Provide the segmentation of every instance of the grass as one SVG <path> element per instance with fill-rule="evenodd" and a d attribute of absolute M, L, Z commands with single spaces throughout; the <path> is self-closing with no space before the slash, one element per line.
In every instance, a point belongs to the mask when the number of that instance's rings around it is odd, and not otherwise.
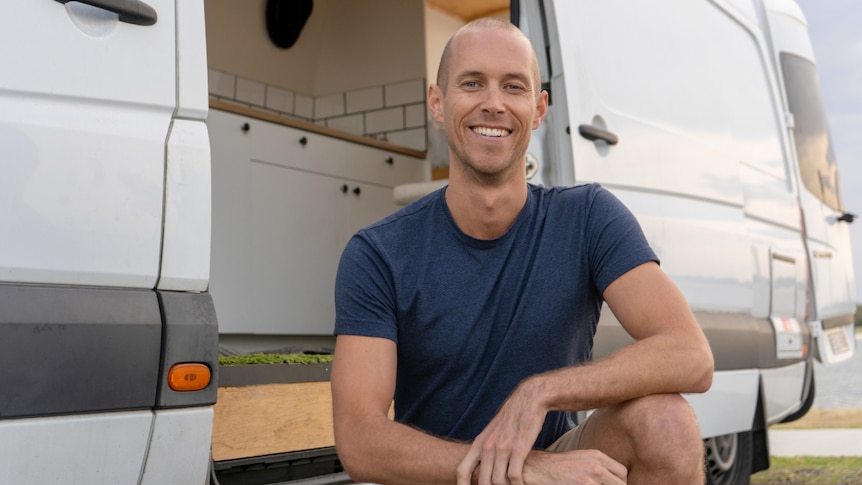
<path fill-rule="evenodd" d="M 772 457 L 770 469 L 751 475 L 751 485 L 852 485 L 862 483 L 862 457 Z"/>
<path fill-rule="evenodd" d="M 862 457 L 771 457 L 770 468 L 752 475 L 751 485 L 852 485 L 862 483 Z M 791 423 L 775 425 L 771 429 L 812 429 L 835 428 L 862 428 L 862 409 L 844 409 L 828 410 L 816 408 L 810 410 L 803 418 Z"/>

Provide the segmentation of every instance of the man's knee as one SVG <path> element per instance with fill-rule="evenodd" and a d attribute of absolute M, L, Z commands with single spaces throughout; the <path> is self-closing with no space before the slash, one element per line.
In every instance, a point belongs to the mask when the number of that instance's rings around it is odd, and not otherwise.
<path fill-rule="evenodd" d="M 675 394 L 665 394 L 644 397 L 625 404 L 630 406 L 626 420 L 632 439 L 635 455 L 644 460 L 658 464 L 662 462 L 684 467 L 687 462 L 694 466 L 701 462 L 703 455 L 702 441 L 698 424 L 692 408 L 684 398 Z"/>
<path fill-rule="evenodd" d="M 629 432 L 636 438 L 648 439 L 652 441 L 656 439 L 668 439 L 672 441 L 700 439 L 700 433 L 696 418 L 692 409 L 686 400 L 677 394 L 663 394 L 642 397 L 623 404 L 622 413 Z"/>

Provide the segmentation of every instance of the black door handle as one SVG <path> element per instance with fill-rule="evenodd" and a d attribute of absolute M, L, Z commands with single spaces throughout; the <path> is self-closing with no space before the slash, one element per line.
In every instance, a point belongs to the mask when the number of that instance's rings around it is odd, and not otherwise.
<path fill-rule="evenodd" d="M 598 140 L 602 140 L 611 145 L 615 145 L 618 141 L 618 137 L 614 134 L 608 131 L 589 124 L 581 124 L 578 128 L 580 135 L 585 138 L 592 141 Z"/>
<path fill-rule="evenodd" d="M 157 12 L 149 5 L 139 0 L 75 0 L 82 3 L 106 10 L 118 14 L 120 21 L 136 25 L 149 26 L 157 23 Z M 72 0 L 55 0 L 64 5 Z"/>
<path fill-rule="evenodd" d="M 843 212 L 837 219 L 837 221 L 849 223 L 855 222 L 854 221 L 857 216 L 855 214 L 848 212 Z"/>

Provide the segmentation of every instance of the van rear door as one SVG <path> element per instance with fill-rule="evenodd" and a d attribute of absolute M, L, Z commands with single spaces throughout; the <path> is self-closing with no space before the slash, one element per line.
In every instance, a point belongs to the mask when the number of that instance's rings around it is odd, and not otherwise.
<path fill-rule="evenodd" d="M 175 363 L 175 347 L 189 353 L 200 340 L 188 319 L 172 318 L 179 307 L 173 294 L 155 293 L 163 258 L 163 200 L 177 197 L 164 193 L 172 116 L 177 109 L 177 6 L 174 0 L 80 0 L 29 0 L 0 18 L 0 175 L 0 397 L 0 483 L 146 483 L 160 469 L 174 472 L 174 483 L 195 483 L 185 478 L 190 470 L 203 482 L 210 437 L 198 440 L 191 425 L 158 408 L 172 405 L 173 396 L 159 384 L 167 379 L 161 366 Z M 202 459 L 171 467 L 164 451 L 171 443 L 163 429 L 168 426 L 182 434 L 182 451 L 201 441 Z M 209 409 L 182 409 L 207 433 Z M 180 331 L 191 336 L 184 340 L 174 335 Z M 169 458 L 186 458 L 186 453 L 174 453 Z"/>
<path fill-rule="evenodd" d="M 818 356 L 821 361 L 830 362 L 845 360 L 853 355 L 855 344 L 853 333 L 855 304 L 855 285 L 852 262 L 849 227 L 855 217 L 845 209 L 840 193 L 839 176 L 820 88 L 815 61 L 803 13 L 794 2 L 783 0 L 769 0 L 765 4 L 773 41 L 774 59 L 781 74 L 784 96 L 784 104 L 799 170 L 799 198 L 803 213 L 809 268 L 808 318 L 815 329 Z"/>
<path fill-rule="evenodd" d="M 120 14 L 77 2 L 62 3 L 50 0 L 35 0 L 22 3 L 17 14 L 0 17 L 0 41 L 5 47 L 0 54 L 3 70 L 0 80 L 0 148 L 3 164 L 0 180 L 0 224 L 7 229 L 0 240 L 0 281 L 17 283 L 154 288 L 159 270 L 165 170 L 165 143 L 176 103 L 175 31 L 173 0 L 146 0 L 151 9 L 142 8 L 144 15 Z M 128 5 L 139 2 L 98 2 Z"/>

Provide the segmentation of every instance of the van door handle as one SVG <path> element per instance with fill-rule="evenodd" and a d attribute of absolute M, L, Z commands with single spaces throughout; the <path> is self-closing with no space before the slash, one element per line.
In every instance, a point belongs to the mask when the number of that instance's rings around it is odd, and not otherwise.
<path fill-rule="evenodd" d="M 618 137 L 613 133 L 590 124 L 581 124 L 578 128 L 580 135 L 585 138 L 592 141 L 598 140 L 602 140 L 611 145 L 615 145 L 618 141 Z"/>
<path fill-rule="evenodd" d="M 136 25 L 149 26 L 157 23 L 157 12 L 149 5 L 139 0 L 75 0 L 82 3 L 118 14 L 120 21 Z M 72 0 L 55 0 L 64 5 Z"/>
<path fill-rule="evenodd" d="M 837 216 L 837 221 L 844 222 L 849 223 L 847 224 L 854 222 L 855 218 L 858 217 L 854 214 L 849 212 L 843 212 L 838 218 Z"/>

